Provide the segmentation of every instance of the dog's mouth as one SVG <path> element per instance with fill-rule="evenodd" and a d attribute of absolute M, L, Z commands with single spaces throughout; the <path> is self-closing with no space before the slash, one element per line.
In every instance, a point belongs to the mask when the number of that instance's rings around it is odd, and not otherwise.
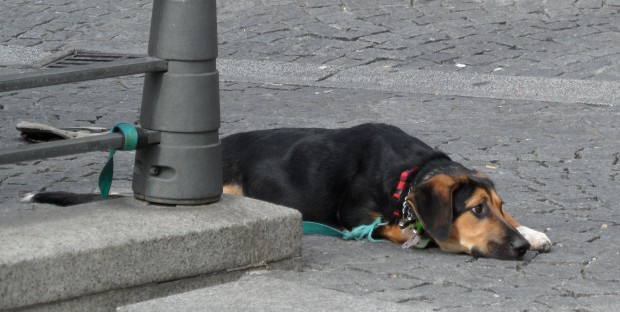
<path fill-rule="evenodd" d="M 498 252 L 484 253 L 479 249 L 475 247 L 471 250 L 470 254 L 475 258 L 489 258 L 501 260 L 521 260 L 523 257 L 524 253 L 506 252 Z"/>
<path fill-rule="evenodd" d="M 470 255 L 477 259 L 478 258 L 483 258 L 485 257 L 483 253 L 476 247 L 473 247 L 470 252 Z"/>

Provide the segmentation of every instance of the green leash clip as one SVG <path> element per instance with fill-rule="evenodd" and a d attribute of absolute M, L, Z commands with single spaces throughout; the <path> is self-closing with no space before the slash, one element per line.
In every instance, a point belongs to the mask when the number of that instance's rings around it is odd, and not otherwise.
<path fill-rule="evenodd" d="M 109 153 L 108 159 L 101 172 L 99 178 L 99 187 L 103 200 L 107 200 L 113 179 L 114 164 L 113 157 L 116 153 L 116 149 L 111 149 Z M 112 128 L 110 132 L 112 133 L 117 132 L 121 132 L 123 135 L 123 145 L 122 150 L 128 151 L 129 150 L 136 150 L 138 142 L 138 134 L 137 130 L 133 125 L 126 123 L 119 123 Z"/>
<path fill-rule="evenodd" d="M 410 231 L 409 238 L 402 246 L 403 249 L 407 249 L 412 247 L 418 249 L 425 249 L 430 244 L 431 240 L 425 233 L 423 226 L 419 219 L 416 219 L 414 223 L 410 225 L 407 228 L 403 229 L 403 235 L 406 231 Z"/>

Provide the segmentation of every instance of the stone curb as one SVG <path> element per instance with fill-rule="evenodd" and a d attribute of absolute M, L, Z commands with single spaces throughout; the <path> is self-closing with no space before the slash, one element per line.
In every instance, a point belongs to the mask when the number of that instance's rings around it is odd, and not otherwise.
<path fill-rule="evenodd" d="M 291 312 L 314 311 L 359 311 L 376 312 L 374 311 L 399 312 L 404 310 L 433 311 L 430 306 L 421 301 L 417 306 L 405 305 L 357 296 L 332 290 L 304 285 L 263 276 L 249 276 L 235 282 L 211 287 L 122 307 L 117 310 L 123 312 L 140 312 L 144 311 L 155 312 L 190 311 L 282 311 Z"/>
<path fill-rule="evenodd" d="M 294 210 L 255 200 L 233 196 L 223 196 L 220 202 L 207 206 L 177 207 L 151 206 L 130 198 L 64 208 L 39 209 L 2 217 L 0 224 L 0 309 L 23 307 L 70 299 L 115 290 L 121 290 L 153 283 L 161 283 L 215 273 L 248 269 L 299 258 L 301 254 L 301 215 Z"/>

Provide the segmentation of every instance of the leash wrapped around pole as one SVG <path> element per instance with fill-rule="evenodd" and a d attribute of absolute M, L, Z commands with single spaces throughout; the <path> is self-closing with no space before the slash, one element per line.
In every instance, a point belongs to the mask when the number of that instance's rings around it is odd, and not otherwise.
<path fill-rule="evenodd" d="M 111 149 L 109 153 L 108 159 L 101 172 L 99 178 L 99 187 L 103 200 L 107 199 L 109 194 L 113 178 L 114 164 L 113 158 L 116 152 L 116 149 Z M 112 128 L 110 132 L 112 133 L 117 132 L 121 132 L 124 138 L 122 150 L 128 151 L 129 150 L 136 150 L 138 143 L 138 131 L 133 125 L 126 123 L 119 123 Z"/>

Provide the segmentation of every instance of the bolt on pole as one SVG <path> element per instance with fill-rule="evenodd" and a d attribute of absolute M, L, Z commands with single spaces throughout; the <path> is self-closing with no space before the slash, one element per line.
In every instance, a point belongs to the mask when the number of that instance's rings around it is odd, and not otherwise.
<path fill-rule="evenodd" d="M 134 168 L 133 189 L 136 198 L 155 203 L 188 205 L 209 203 L 219 200 L 222 190 L 221 148 L 218 135 L 220 123 L 219 92 L 219 76 L 216 68 L 217 48 L 217 21 L 215 0 L 154 0 L 148 51 L 150 56 L 168 60 L 168 71 L 147 73 L 145 77 L 140 121 L 143 128 L 161 132 L 160 143 L 137 151 Z"/>

